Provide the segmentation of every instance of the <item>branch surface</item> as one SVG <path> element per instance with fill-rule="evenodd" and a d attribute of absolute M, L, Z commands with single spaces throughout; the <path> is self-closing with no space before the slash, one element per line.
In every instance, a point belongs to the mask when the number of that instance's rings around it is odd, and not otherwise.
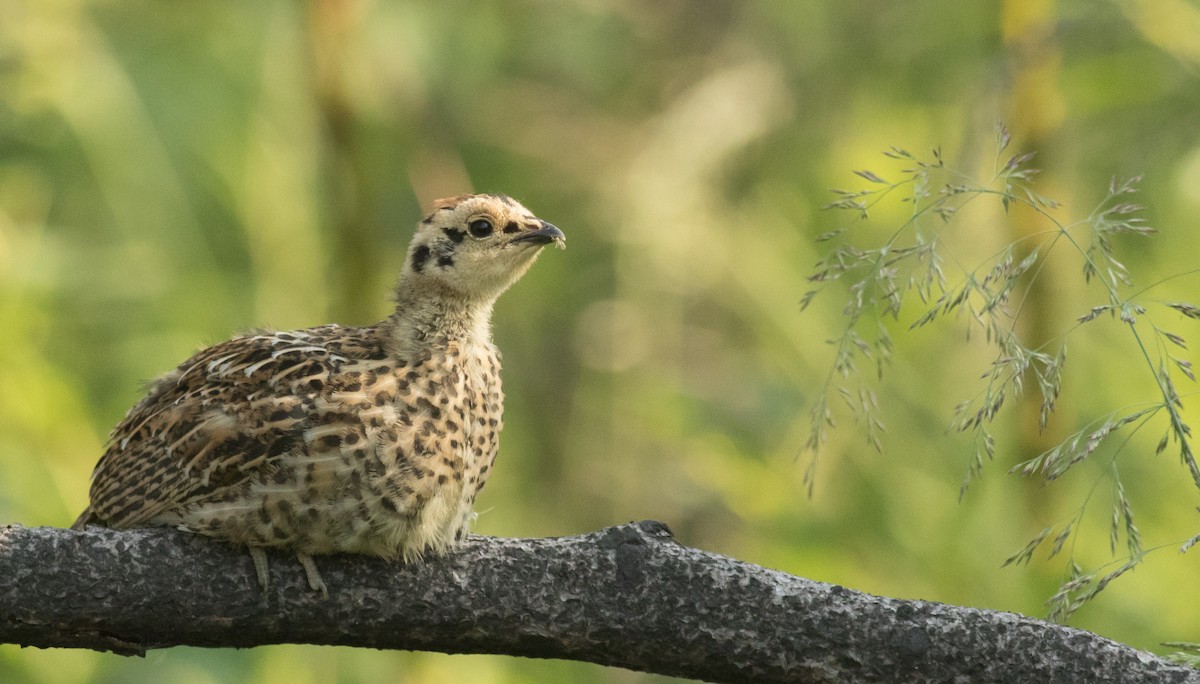
<path fill-rule="evenodd" d="M 125 530 L 0 527 L 0 642 L 26 646 L 87 648 L 134 655 L 169 646 L 244 647 L 282 642 L 570 659 L 716 682 L 1200 682 L 1200 673 L 1087 632 L 1012 614 L 875 596 L 774 571 L 676 543 L 663 524 L 646 520 L 569 538 L 523 539 L 473 537 L 445 556 L 407 565 L 347 554 L 315 559 L 331 593 L 328 599 L 309 589 L 300 565 L 284 553 L 271 554 L 270 590 L 260 591 L 249 555 L 243 549 L 168 529 Z"/>

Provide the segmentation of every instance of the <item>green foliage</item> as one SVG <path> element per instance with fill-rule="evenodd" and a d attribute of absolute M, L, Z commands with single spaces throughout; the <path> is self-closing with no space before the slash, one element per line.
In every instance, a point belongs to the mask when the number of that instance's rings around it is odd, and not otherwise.
<path fill-rule="evenodd" d="M 1200 644 L 1187 642 L 1167 642 L 1162 645 L 1168 648 L 1179 649 L 1164 656 L 1173 662 L 1200 669 Z"/>
<path fill-rule="evenodd" d="M 972 435 L 974 446 L 960 496 L 996 454 L 996 441 L 990 429 L 1006 403 L 1021 398 L 1028 380 L 1034 380 L 1038 396 L 1038 431 L 1044 431 L 1062 391 L 1068 339 L 1081 327 L 1107 314 L 1121 321 L 1137 352 L 1128 364 L 1153 377 L 1159 396 L 1148 402 L 1110 411 L 1036 456 L 1010 467 L 1010 473 L 1052 482 L 1092 458 L 1122 432 L 1135 432 L 1158 418 L 1164 426 L 1154 454 L 1158 455 L 1174 442 L 1195 486 L 1200 490 L 1200 470 L 1191 446 L 1191 428 L 1183 416 L 1183 400 L 1176 388 L 1176 379 L 1196 380 L 1189 361 L 1174 354 L 1173 348 L 1187 350 L 1186 339 L 1149 321 L 1146 300 L 1153 287 L 1128 292 L 1135 285 L 1126 266 L 1116 258 L 1114 240 L 1117 235 L 1149 236 L 1156 232 L 1138 215 L 1145 207 L 1126 201 L 1142 178 L 1113 179 L 1098 206 L 1084 219 L 1065 223 L 1052 213 L 1060 204 L 1033 191 L 1032 151 L 1004 157 L 1012 141 L 1007 127 L 997 125 L 995 171 L 986 182 L 977 182 L 967 173 L 948 167 L 938 149 L 925 161 L 896 146 L 883 154 L 905 164 L 899 181 L 889 182 L 870 170 L 853 172 L 875 186 L 859 191 L 834 190 L 839 198 L 825 207 L 852 213 L 854 223 L 816 238 L 833 244 L 808 279 L 820 286 L 804 295 L 800 304 L 806 308 L 827 284 L 843 280 L 848 294 L 842 309 L 845 321 L 825 389 L 814 403 L 808 447 L 813 453 L 806 477 L 811 491 L 819 449 L 834 424 L 827 397 L 834 388 L 866 427 L 867 439 L 878 452 L 883 450 L 877 433 L 883 430 L 879 401 L 865 383 L 881 379 L 895 343 L 881 319 L 900 319 L 908 295 L 917 294 L 925 310 L 908 326 L 910 331 L 952 316 L 967 323 L 968 331 L 979 330 L 995 356 L 982 375 L 983 391 L 956 406 L 949 430 Z M 1018 319 L 1035 281 L 1055 248 L 1063 243 L 1078 261 L 1085 283 L 1098 282 L 1105 301 L 1078 318 L 1074 327 L 1048 341 L 1032 344 L 1023 339 Z M 1117 464 L 1128 443 L 1124 441 L 1104 451 L 1113 494 L 1109 539 L 1114 556 L 1123 537 L 1123 557 L 1116 568 L 1102 575 L 1081 570 L 1073 555 L 1068 553 L 1066 578 L 1047 602 L 1052 620 L 1066 619 L 1115 580 L 1141 563 L 1146 553 Z M 1026 207 L 1048 226 L 949 277 L 942 266 L 950 255 L 945 234 L 975 228 L 955 219 L 968 204 L 981 199 L 998 199 L 1006 215 L 1016 206 Z M 849 227 L 867 220 L 880 203 L 897 195 L 912 211 L 880 247 L 865 249 L 848 244 Z M 1055 558 L 1080 526 L 1093 494 L 1090 490 L 1074 515 L 1058 528 L 1044 527 L 1003 564 L 1028 564 L 1036 550 L 1051 539 L 1048 558 Z M 1149 304 L 1196 320 L 1200 308 L 1188 303 L 1154 301 Z M 873 361 L 877 372 L 869 381 L 857 376 L 856 357 Z M 856 392 L 834 383 L 835 377 L 858 384 Z M 866 340 L 858 331 L 866 326 L 875 334 Z M 1195 276 L 1194 270 L 1175 277 Z"/>

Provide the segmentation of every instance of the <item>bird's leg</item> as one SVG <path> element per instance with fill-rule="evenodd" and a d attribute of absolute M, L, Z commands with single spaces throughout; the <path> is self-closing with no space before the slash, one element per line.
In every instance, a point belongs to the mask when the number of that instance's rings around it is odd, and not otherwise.
<path fill-rule="evenodd" d="M 268 564 L 267 558 L 265 550 L 259 547 L 249 546 L 249 551 L 256 571 L 258 582 L 264 593 L 268 590 L 269 585 Z"/>
<path fill-rule="evenodd" d="M 320 575 L 314 561 L 311 556 L 301 553 L 296 556 L 305 570 L 310 588 L 321 592 L 323 597 L 327 599 L 329 595 L 327 587 Z"/>

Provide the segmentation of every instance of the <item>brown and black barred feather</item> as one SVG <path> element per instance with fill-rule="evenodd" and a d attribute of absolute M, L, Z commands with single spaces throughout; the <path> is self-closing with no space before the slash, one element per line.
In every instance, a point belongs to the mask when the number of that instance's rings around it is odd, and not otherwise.
<path fill-rule="evenodd" d="M 523 274 L 546 244 L 564 245 L 564 234 L 504 195 L 463 195 L 439 201 L 414 235 L 397 289 L 395 312 L 377 326 L 354 328 L 331 325 L 291 332 L 264 332 L 242 336 L 203 350 L 160 379 L 116 427 L 91 479 L 90 504 L 74 525 L 98 524 L 112 527 L 169 526 L 249 546 L 261 582 L 266 585 L 265 547 L 283 547 L 298 554 L 313 588 L 325 590 L 310 555 L 353 551 L 397 559 L 443 550 L 468 530 L 474 498 L 488 478 L 498 447 L 502 410 L 498 355 L 489 337 L 493 301 Z"/>
<path fill-rule="evenodd" d="M 501 399 L 498 376 L 480 368 L 483 386 L 469 389 L 456 344 L 439 354 L 405 363 L 388 358 L 377 328 L 349 328 L 332 325 L 300 331 L 246 335 L 206 349 L 158 381 L 115 429 L 93 476 L 90 505 L 75 527 L 92 522 L 119 528 L 165 524 L 256 546 L 281 546 L 312 554 L 354 550 L 388 556 L 419 554 L 422 545 L 387 542 L 409 536 L 422 522 L 441 523 L 415 541 L 442 548 L 469 522 L 460 512 L 486 479 L 494 454 Z M 468 447 L 470 427 L 481 428 L 475 445 Z M 431 517 L 427 508 L 441 494 Z"/>

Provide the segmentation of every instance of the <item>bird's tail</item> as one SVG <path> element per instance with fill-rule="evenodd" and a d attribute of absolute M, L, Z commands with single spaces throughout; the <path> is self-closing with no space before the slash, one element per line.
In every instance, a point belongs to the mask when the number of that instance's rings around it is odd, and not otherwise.
<path fill-rule="evenodd" d="M 70 529 L 83 530 L 89 523 L 99 523 L 99 520 L 91 506 L 89 504 L 78 517 L 72 525 Z"/>

